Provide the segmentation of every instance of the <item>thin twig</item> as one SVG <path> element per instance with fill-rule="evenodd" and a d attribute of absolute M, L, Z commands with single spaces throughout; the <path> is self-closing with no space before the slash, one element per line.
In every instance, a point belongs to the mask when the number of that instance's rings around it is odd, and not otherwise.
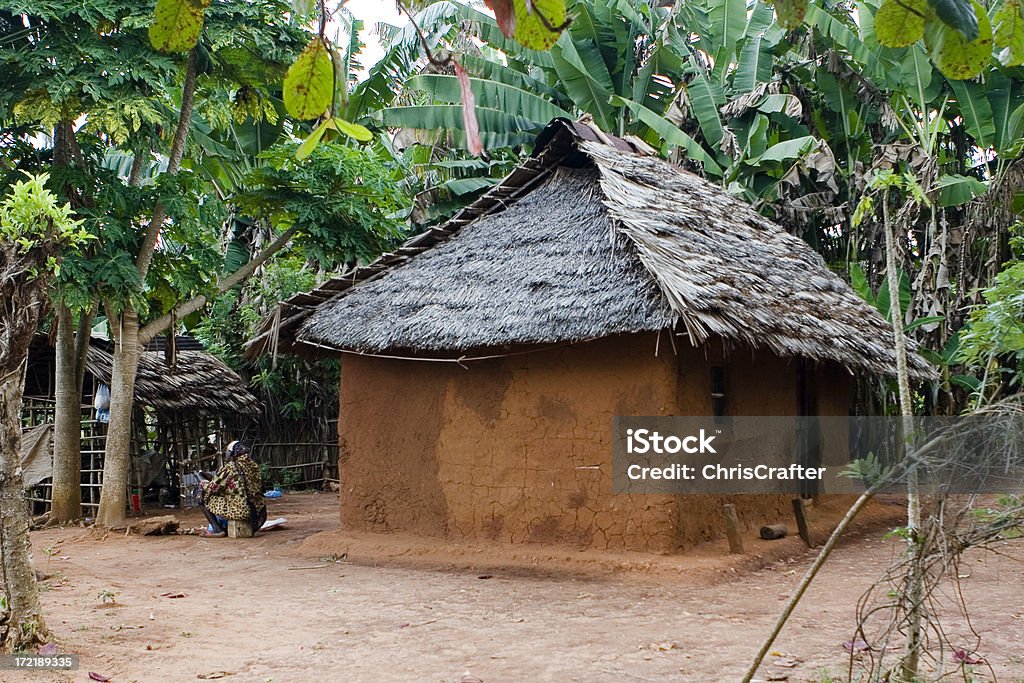
<path fill-rule="evenodd" d="M 452 62 L 452 57 L 449 53 L 443 60 L 435 57 L 427 41 L 425 36 L 417 23 L 413 15 L 402 0 L 396 0 L 401 11 L 405 13 L 418 36 L 428 61 L 435 67 L 442 68 L 449 66 Z"/>

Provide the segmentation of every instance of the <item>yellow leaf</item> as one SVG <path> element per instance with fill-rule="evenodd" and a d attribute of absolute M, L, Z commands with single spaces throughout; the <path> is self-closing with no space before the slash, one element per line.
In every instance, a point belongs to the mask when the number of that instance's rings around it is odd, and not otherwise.
<path fill-rule="evenodd" d="M 330 122 L 333 128 L 340 133 L 361 142 L 370 142 L 373 138 L 372 132 L 368 129 L 361 125 L 353 123 L 343 119 L 335 118 L 331 118 Z"/>
<path fill-rule="evenodd" d="M 798 28 L 804 21 L 807 8 L 808 0 L 775 0 L 774 5 L 779 24 L 789 31 Z"/>
<path fill-rule="evenodd" d="M 515 40 L 525 47 L 535 50 L 546 50 L 551 48 L 557 40 L 566 26 L 566 5 L 565 0 L 514 0 L 515 12 Z"/>
<path fill-rule="evenodd" d="M 942 74 L 952 80 L 962 80 L 978 77 L 991 60 L 993 39 L 991 24 L 985 11 L 975 0 L 973 3 L 978 21 L 978 38 L 969 42 L 958 30 L 940 21 L 935 22 L 935 30 L 926 32 L 926 40 L 932 59 Z"/>
<path fill-rule="evenodd" d="M 923 37 L 928 8 L 925 0 L 885 0 L 875 16 L 875 30 L 878 41 L 882 46 L 897 48 L 912 45 Z"/>
<path fill-rule="evenodd" d="M 154 20 L 149 29 L 150 42 L 156 50 L 163 52 L 184 52 L 192 49 L 197 44 L 203 25 L 203 11 L 210 1 L 176 0 L 157 0 L 154 12 Z"/>
<path fill-rule="evenodd" d="M 332 119 L 328 119 L 319 125 L 300 145 L 296 150 L 295 155 L 296 160 L 301 161 L 310 156 L 318 145 L 327 130 Z"/>
<path fill-rule="evenodd" d="M 334 93 L 334 69 L 329 50 L 324 40 L 316 35 L 288 70 L 284 80 L 283 97 L 286 109 L 294 117 L 301 120 L 313 119 L 322 115 L 331 107 Z"/>

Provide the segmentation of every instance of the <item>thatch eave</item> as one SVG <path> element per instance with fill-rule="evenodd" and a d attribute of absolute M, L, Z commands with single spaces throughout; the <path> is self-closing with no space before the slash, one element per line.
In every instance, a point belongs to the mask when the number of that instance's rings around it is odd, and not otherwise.
<path fill-rule="evenodd" d="M 249 346 L 249 356 L 278 351 L 318 352 L 327 349 L 385 356 L 401 348 L 427 354 L 454 355 L 471 348 L 524 344 L 571 343 L 614 334 L 679 329 L 696 345 L 717 337 L 734 344 L 767 349 L 780 356 L 838 363 L 851 372 L 892 376 L 896 367 L 891 326 L 865 302 L 807 245 L 738 200 L 696 176 L 639 151 L 639 147 L 579 123 L 556 121 L 538 138 L 537 155 L 445 225 L 411 239 L 397 251 L 283 303 Z M 909 359 L 911 376 L 918 380 L 935 379 L 936 371 L 913 350 Z"/>
<path fill-rule="evenodd" d="M 168 365 L 162 353 L 142 352 L 140 360 L 135 389 L 135 400 L 140 404 L 152 407 L 158 411 L 181 412 L 204 416 L 227 415 L 254 415 L 259 411 L 258 401 L 238 375 L 216 357 L 198 350 L 177 351 L 173 366 Z M 92 344 L 88 350 L 87 369 L 100 381 L 110 384 L 113 364 L 113 353 L 99 344 Z"/>

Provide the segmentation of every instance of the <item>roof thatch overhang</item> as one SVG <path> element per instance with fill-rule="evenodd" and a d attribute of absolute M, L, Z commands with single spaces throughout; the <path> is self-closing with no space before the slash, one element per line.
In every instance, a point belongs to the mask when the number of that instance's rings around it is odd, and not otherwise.
<path fill-rule="evenodd" d="M 176 352 L 173 364 L 168 362 L 163 353 L 148 351 L 142 353 L 136 378 L 135 397 L 137 403 L 152 407 L 159 411 L 180 412 L 201 416 L 227 415 L 254 415 L 258 410 L 258 401 L 240 377 L 218 358 L 199 350 L 185 350 Z M 110 384 L 113 362 L 112 349 L 108 343 L 95 341 L 88 350 L 87 369 L 100 381 Z"/>
<path fill-rule="evenodd" d="M 579 342 L 615 334 L 669 329 L 684 333 L 695 346 L 716 337 L 735 344 L 768 349 L 779 355 L 841 364 L 852 372 L 893 376 L 896 366 L 891 325 L 866 303 L 807 245 L 723 190 L 648 153 L 638 144 L 605 135 L 591 126 L 557 119 L 539 136 L 535 153 L 500 184 L 442 226 L 416 236 L 395 252 L 282 303 L 249 346 L 249 353 L 328 350 L 383 355 L 455 357 L 466 350 L 524 344 Z M 917 353 L 910 353 L 910 372 L 917 379 L 933 378 L 935 372 Z"/>

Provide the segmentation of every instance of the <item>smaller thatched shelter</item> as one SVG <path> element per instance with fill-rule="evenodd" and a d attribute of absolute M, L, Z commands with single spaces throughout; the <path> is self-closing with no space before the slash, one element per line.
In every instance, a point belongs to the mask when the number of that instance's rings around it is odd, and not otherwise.
<path fill-rule="evenodd" d="M 414 238 L 397 251 L 284 303 L 250 347 L 250 352 L 342 353 L 340 413 L 342 520 L 347 527 L 523 541 L 565 541 L 604 548 L 675 550 L 718 535 L 720 503 L 705 497 L 612 495 L 611 490 L 611 421 L 617 415 L 848 415 L 852 375 L 893 375 L 892 328 L 805 244 L 724 191 L 622 140 L 585 125 L 558 120 L 541 134 L 533 156 L 497 186 L 446 224 Z M 783 497 L 759 496 L 734 501 L 747 525 L 778 518 L 790 505 Z M 924 359 L 911 355 L 911 375 L 920 380 L 934 375 Z"/>
<path fill-rule="evenodd" d="M 221 443 L 237 434 L 258 412 L 257 400 L 240 377 L 220 360 L 209 354 L 191 337 L 178 337 L 168 350 L 163 339 L 153 344 L 142 354 L 136 379 L 132 450 L 133 471 L 131 480 L 140 493 L 148 486 L 162 487 L 167 492 L 178 491 L 181 474 L 193 468 L 204 451 L 222 451 Z M 87 352 L 86 373 L 81 404 L 83 417 L 82 466 L 83 505 L 87 508 L 97 505 L 102 481 L 103 455 L 106 426 L 95 410 L 94 400 L 101 386 L 110 384 L 113 361 L 113 346 L 109 341 L 94 337 Z M 25 419 L 28 426 L 53 423 L 55 355 L 45 335 L 36 335 L 30 347 L 24 405 Z M 34 499 L 42 512 L 49 499 L 48 473 L 52 450 L 52 446 L 35 452 L 35 459 L 44 462 L 31 483 L 38 486 Z"/>
<path fill-rule="evenodd" d="M 164 412 L 187 412 L 198 416 L 253 415 L 258 409 L 257 400 L 240 377 L 219 359 L 198 349 L 176 350 L 172 362 L 160 351 L 148 351 L 142 354 L 137 374 L 135 396 L 138 403 Z M 108 344 L 94 342 L 88 352 L 87 369 L 97 380 L 109 385 L 113 363 L 113 354 Z"/>

